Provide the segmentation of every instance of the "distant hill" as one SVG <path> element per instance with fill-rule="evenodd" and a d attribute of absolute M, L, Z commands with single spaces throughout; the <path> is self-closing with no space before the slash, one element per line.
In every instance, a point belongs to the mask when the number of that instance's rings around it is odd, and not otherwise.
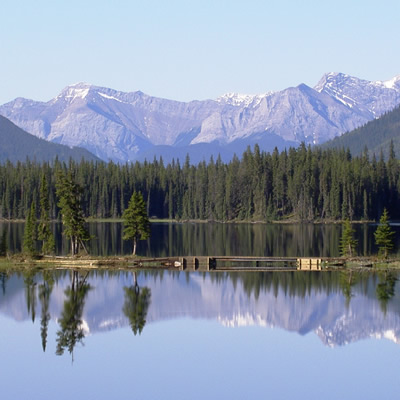
<path fill-rule="evenodd" d="M 361 155 L 367 145 L 370 155 L 374 154 L 378 157 L 382 149 L 384 157 L 387 157 L 389 152 L 390 142 L 393 141 L 395 151 L 397 158 L 400 158 L 400 107 L 397 107 L 392 111 L 385 114 L 379 118 L 369 122 L 363 126 L 325 143 L 320 147 L 325 148 L 348 148 L 353 156 Z"/>
<path fill-rule="evenodd" d="M 10 160 L 11 162 L 24 161 L 28 158 L 40 162 L 54 160 L 57 156 L 60 161 L 67 161 L 71 158 L 79 162 L 83 158 L 87 160 L 100 160 L 88 151 L 84 149 L 76 147 L 72 148 L 64 145 L 52 143 L 34 136 L 26 132 L 18 127 L 5 117 L 0 116 L 0 162 L 4 162 Z"/>

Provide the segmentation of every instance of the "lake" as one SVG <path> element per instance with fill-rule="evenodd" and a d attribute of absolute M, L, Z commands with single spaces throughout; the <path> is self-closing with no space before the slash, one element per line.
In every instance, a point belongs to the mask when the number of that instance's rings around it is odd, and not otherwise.
<path fill-rule="evenodd" d="M 400 386 L 397 375 L 400 358 L 400 293 L 397 273 L 311 272 L 198 272 L 156 271 L 124 272 L 111 269 L 87 273 L 69 271 L 10 273 L 0 273 L 0 370 L 2 398 L 9 399 L 91 398 L 96 399 L 247 399 L 260 398 L 283 399 L 396 399 Z M 338 256 L 341 226 L 336 224 L 281 224 L 153 223 L 151 239 L 139 243 L 138 254 L 153 257 L 184 255 L 302 256 Z M 93 238 L 90 242 L 90 253 L 97 255 L 130 254 L 131 243 L 121 241 L 123 223 L 93 222 L 88 225 Z M 375 253 L 373 233 L 377 226 L 372 224 L 356 224 L 359 254 Z M 5 231 L 9 248 L 13 253 L 21 250 L 24 223 L 0 223 L 0 235 Z M 53 224 L 57 245 L 57 254 L 68 254 L 68 241 L 61 236 L 61 224 Z M 399 239 L 399 225 L 392 225 Z"/>
<path fill-rule="evenodd" d="M 339 247 L 342 228 L 341 224 L 298 224 L 204 223 L 151 223 L 151 236 L 149 240 L 139 242 L 137 251 L 139 255 L 154 257 L 195 255 L 200 256 L 237 255 L 245 256 L 334 257 L 339 256 Z M 122 240 L 123 223 L 119 222 L 92 222 L 87 224 L 93 238 L 89 243 L 90 254 L 105 256 L 130 254 L 132 250 L 132 244 Z M 376 224 L 355 224 L 356 236 L 358 243 L 358 251 L 360 255 L 369 255 L 377 252 L 374 242 L 373 232 L 376 228 Z M 0 237 L 6 229 L 8 246 L 11 252 L 21 252 L 24 227 L 24 223 L 10 223 L 0 222 Z M 60 223 L 54 223 L 52 227 L 56 237 L 56 253 L 61 255 L 70 252 L 68 239 L 62 237 L 62 227 Z M 400 250 L 400 224 L 393 224 L 392 228 L 396 233 L 396 248 Z"/>
<path fill-rule="evenodd" d="M 250 399 L 261 398 L 284 399 L 396 399 L 400 390 L 398 368 L 400 357 L 400 293 L 396 274 L 384 272 L 378 274 L 341 272 L 215 272 L 141 271 L 137 273 L 110 270 L 106 271 L 78 272 L 69 271 L 10 273 L 0 275 L 0 362 L 1 398 L 6 399 Z"/>

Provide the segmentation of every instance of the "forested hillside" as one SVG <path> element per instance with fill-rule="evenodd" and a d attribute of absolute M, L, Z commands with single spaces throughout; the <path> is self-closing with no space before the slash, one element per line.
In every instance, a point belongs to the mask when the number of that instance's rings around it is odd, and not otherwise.
<path fill-rule="evenodd" d="M 38 203 L 40 177 L 45 174 L 50 187 L 49 194 L 52 218 L 57 218 L 59 213 L 55 191 L 55 177 L 57 169 L 72 170 L 76 180 L 84 189 L 82 204 L 86 217 L 120 217 L 133 191 L 141 191 L 147 203 L 149 215 L 161 218 L 214 220 L 227 221 L 242 220 L 265 221 L 289 218 L 300 220 L 378 219 L 386 206 L 392 218 L 400 218 L 399 195 L 399 165 L 392 150 L 388 161 L 371 159 L 365 153 L 359 157 L 352 157 L 349 151 L 312 149 L 302 144 L 299 148 L 281 152 L 275 150 L 272 154 L 263 152 L 256 145 L 253 151 L 249 148 L 240 159 L 236 157 L 229 163 L 224 163 L 219 159 L 200 163 L 196 166 L 190 164 L 189 158 L 181 165 L 178 160 L 166 165 L 161 161 L 119 165 L 112 163 L 92 162 L 46 163 L 8 163 L 0 165 L 0 217 L 9 219 L 24 218 L 33 200 Z"/>
<path fill-rule="evenodd" d="M 348 148 L 353 156 L 361 155 L 367 146 L 367 148 L 370 156 L 374 154 L 379 156 L 381 151 L 382 151 L 385 158 L 389 157 L 390 143 L 393 142 L 395 152 L 399 155 L 400 153 L 400 107 L 398 107 L 392 111 L 385 114 L 381 117 L 370 122 L 361 127 L 336 138 L 320 146 L 325 149 L 326 148 Z"/>
<path fill-rule="evenodd" d="M 84 158 L 88 160 L 96 160 L 97 158 L 87 150 L 76 147 L 72 148 L 64 145 L 49 142 L 38 138 L 24 131 L 20 128 L 4 117 L 0 116 L 0 162 L 4 162 L 10 160 L 11 162 L 24 161 L 28 158 L 34 160 L 41 162 L 54 160 L 57 156 L 60 160 L 68 161 L 70 157 L 78 161 Z"/>

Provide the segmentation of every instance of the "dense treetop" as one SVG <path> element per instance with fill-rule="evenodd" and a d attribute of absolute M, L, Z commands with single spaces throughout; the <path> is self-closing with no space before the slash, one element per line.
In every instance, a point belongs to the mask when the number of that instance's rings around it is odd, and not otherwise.
<path fill-rule="evenodd" d="M 85 217 L 121 217 L 134 191 L 141 192 L 147 205 L 147 212 L 149 217 L 230 221 L 241 220 L 266 221 L 289 218 L 306 221 L 318 220 L 356 220 L 379 219 L 385 207 L 393 219 L 400 218 L 400 210 L 397 205 L 400 197 L 399 164 L 395 157 L 393 146 L 386 161 L 382 157 L 378 160 L 374 157 L 370 158 L 367 151 L 357 157 L 352 157 L 349 151 L 313 148 L 304 145 L 281 152 L 276 149 L 271 153 L 261 152 L 257 144 L 252 151 L 249 147 L 240 158 L 235 157 L 228 163 L 223 163 L 220 158 L 192 166 L 188 157 L 182 165 L 178 160 L 165 166 L 162 160 L 139 163 L 118 165 L 113 163 L 93 162 L 88 161 L 63 163 L 56 161 L 52 164 L 31 162 L 13 164 L 9 162 L 0 165 L 0 218 L 12 219 L 25 218 L 33 201 L 39 204 L 39 188 L 43 174 L 48 182 L 50 213 L 50 218 L 59 218 L 60 211 L 56 199 L 55 178 L 57 170 L 71 171 L 83 189 L 82 208 Z"/>

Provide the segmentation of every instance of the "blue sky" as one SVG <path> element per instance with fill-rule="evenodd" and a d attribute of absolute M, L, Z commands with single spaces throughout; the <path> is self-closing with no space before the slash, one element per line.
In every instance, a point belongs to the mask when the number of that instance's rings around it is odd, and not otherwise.
<path fill-rule="evenodd" d="M 0 30 L 0 105 L 17 97 L 23 97 L 46 101 L 54 97 L 67 85 L 81 81 L 125 91 L 141 90 L 150 95 L 184 101 L 217 97 L 227 92 L 256 93 L 279 90 L 302 83 L 314 86 L 325 72 L 342 72 L 369 80 L 386 80 L 400 74 L 400 4 L 398 0 L 365 1 L 339 0 L 334 2 L 286 0 L 273 1 L 263 0 L 212 0 L 193 1 L 187 0 L 79 0 L 15 0 L 2 3 Z"/>

